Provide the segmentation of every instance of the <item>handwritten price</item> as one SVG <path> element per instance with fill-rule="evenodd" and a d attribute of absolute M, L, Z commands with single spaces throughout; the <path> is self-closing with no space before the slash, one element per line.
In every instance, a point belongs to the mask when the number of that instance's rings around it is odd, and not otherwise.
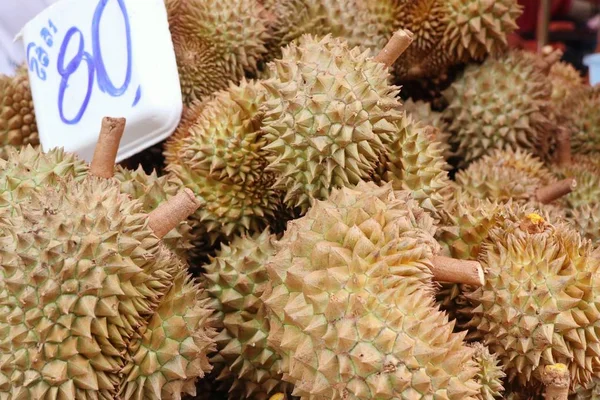
<path fill-rule="evenodd" d="M 124 0 L 116 0 L 124 20 L 125 30 L 125 39 L 127 60 L 124 81 L 120 86 L 116 86 L 109 76 L 103 58 L 100 39 L 100 22 L 109 0 L 99 0 L 92 19 L 91 36 L 91 53 L 85 50 L 85 36 L 79 28 L 73 26 L 67 30 L 57 55 L 56 69 L 60 77 L 57 106 L 60 118 L 64 124 L 75 125 L 81 120 L 87 109 L 95 87 L 97 86 L 100 91 L 112 97 L 119 97 L 124 95 L 128 90 L 131 83 L 132 73 L 132 44 L 129 18 Z M 75 116 L 71 118 L 65 117 L 64 108 L 65 93 L 69 85 L 69 81 L 72 75 L 81 68 L 83 62 L 87 68 L 87 85 L 84 99 Z M 37 76 L 44 82 L 47 78 L 46 69 L 50 62 L 47 51 L 42 47 L 32 42 L 27 45 L 27 55 L 30 70 L 35 71 Z M 49 49 L 54 45 L 54 35 L 58 33 L 58 29 L 50 19 L 48 26 L 41 30 L 40 35 Z M 67 49 L 73 40 L 78 42 L 77 53 L 69 60 L 65 60 Z M 141 98 L 141 87 L 138 87 L 132 105 L 134 108 Z"/>

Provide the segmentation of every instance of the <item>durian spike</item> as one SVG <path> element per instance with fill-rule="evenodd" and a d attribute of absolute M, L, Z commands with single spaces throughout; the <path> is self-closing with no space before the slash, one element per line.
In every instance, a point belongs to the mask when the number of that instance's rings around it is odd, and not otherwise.
<path fill-rule="evenodd" d="M 149 222 L 149 226 L 153 231 L 157 237 L 161 238 L 178 225 L 182 221 L 195 212 L 199 208 L 201 204 L 190 189 L 186 188 L 178 194 L 162 204 L 151 212 L 148 216 Z"/>
<path fill-rule="evenodd" d="M 98 140 L 90 167 L 90 174 L 98 177 L 107 178 L 113 177 L 114 173 L 115 162 L 120 142 L 125 128 L 126 118 L 118 118 L 104 117 L 102 121 L 102 125 Z"/>
<path fill-rule="evenodd" d="M 542 376 L 542 380 L 545 386 L 546 385 L 544 398 L 547 400 L 568 400 L 570 381 L 570 376 L 568 368 L 565 364 L 559 363 L 545 366 Z"/>
<path fill-rule="evenodd" d="M 557 162 L 559 166 L 565 166 L 570 165 L 572 161 L 571 148 L 571 135 L 570 130 L 564 127 L 560 127 L 557 137 Z"/>
<path fill-rule="evenodd" d="M 411 31 L 404 29 L 398 29 L 392 37 L 381 51 L 375 56 L 373 60 L 384 64 L 389 68 L 410 45 L 412 43 L 414 36 Z"/>
<path fill-rule="evenodd" d="M 558 49 L 554 49 L 553 47 L 548 45 L 543 47 L 541 54 L 543 60 L 539 65 L 543 72 L 547 74 L 550 70 L 552 66 L 562 58 L 563 54 L 562 50 Z"/>
<path fill-rule="evenodd" d="M 572 192 L 576 187 L 577 183 L 574 178 L 567 178 L 544 187 L 540 188 L 536 191 L 536 197 L 539 202 L 543 204 L 547 204 L 563 196 Z"/>
<path fill-rule="evenodd" d="M 479 262 L 476 261 L 464 260 L 441 256 L 433 257 L 431 270 L 434 280 L 439 281 L 453 283 L 459 283 L 477 286 L 483 286 L 485 282 L 485 278 L 483 270 Z"/>

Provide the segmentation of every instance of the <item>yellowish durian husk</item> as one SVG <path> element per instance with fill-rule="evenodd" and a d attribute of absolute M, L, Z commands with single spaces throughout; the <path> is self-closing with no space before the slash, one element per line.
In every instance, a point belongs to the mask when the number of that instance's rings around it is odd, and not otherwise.
<path fill-rule="evenodd" d="M 29 83 L 28 73 L 26 67 L 22 66 L 14 75 L 4 75 L 0 74 L 0 148 L 7 146 L 16 146 L 35 145 L 39 145 L 39 139 L 32 95 Z"/>

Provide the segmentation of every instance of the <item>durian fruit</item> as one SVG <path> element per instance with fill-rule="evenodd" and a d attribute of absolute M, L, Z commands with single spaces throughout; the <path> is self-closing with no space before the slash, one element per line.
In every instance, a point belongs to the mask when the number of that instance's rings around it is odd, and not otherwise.
<path fill-rule="evenodd" d="M 463 310 L 464 315 L 471 315 L 470 328 L 477 330 L 468 336 L 473 339 L 481 339 L 500 360 L 509 382 L 525 388 L 535 389 L 541 386 L 543 367 L 557 363 L 565 364 L 570 372 L 571 387 L 588 384 L 596 372 L 600 354 L 599 340 L 596 333 L 600 324 L 599 301 L 596 278 L 600 264 L 600 259 L 589 242 L 581 239 L 577 233 L 564 225 L 551 225 L 538 214 L 531 214 L 521 218 L 507 218 L 491 230 L 479 259 L 486 272 L 486 280 L 484 285 L 464 294 L 472 305 Z"/>
<path fill-rule="evenodd" d="M 395 17 L 396 23 L 416 34 L 414 43 L 407 51 L 405 56 L 397 61 L 395 67 L 396 76 L 403 80 L 425 78 L 441 75 L 452 65 L 473 61 L 483 60 L 487 55 L 496 56 L 503 53 L 507 48 L 507 35 L 517 30 L 516 20 L 521 13 L 521 8 L 516 0 L 500 0 L 496 1 L 478 0 L 416 0 L 418 1 L 402 2 Z"/>
<path fill-rule="evenodd" d="M 573 94 L 573 91 L 580 91 L 586 86 L 581 75 L 571 64 L 562 61 L 553 64 L 549 72 L 549 77 L 552 83 L 552 98 L 553 102 L 558 103 L 562 102 Z"/>
<path fill-rule="evenodd" d="M 432 110 L 431 103 L 420 100 L 414 101 L 411 97 L 403 102 L 402 107 L 414 120 L 420 122 L 424 125 L 432 126 L 438 129 L 441 135 L 438 139 L 441 142 L 446 142 L 450 135 L 446 132 L 448 123 L 442 119 L 442 113 Z"/>
<path fill-rule="evenodd" d="M 596 245 L 600 245 L 600 204 L 593 204 L 595 205 L 585 204 L 573 209 L 569 210 L 570 215 L 568 219 L 570 224 L 577 230 L 578 230 L 581 236 L 592 241 Z"/>
<path fill-rule="evenodd" d="M 233 378 L 229 393 L 230 399 L 249 398 L 259 400 L 268 400 L 271 395 L 278 393 L 291 393 L 291 384 L 282 381 L 281 358 L 267 343 L 269 324 L 264 305 L 260 298 L 270 281 L 265 266 L 266 260 L 276 251 L 272 242 L 276 239 L 267 231 L 252 236 L 235 238 L 230 245 L 224 245 L 210 264 L 205 265 L 206 289 L 215 300 L 213 308 L 217 310 L 217 317 L 225 327 L 216 338 L 219 354 L 211 360 L 217 367 L 224 366 L 218 380 L 226 381 Z"/>
<path fill-rule="evenodd" d="M 290 223 L 281 241 L 275 243 L 276 253 L 265 262 L 271 283 L 262 296 L 270 321 L 269 343 L 283 356 L 283 379 L 295 385 L 293 394 L 303 399 L 330 399 L 419 398 L 476 399 L 480 388 L 476 381 L 477 368 L 472 358 L 474 351 L 463 343 L 463 334 L 452 333 L 453 323 L 434 307 L 430 267 L 439 248 L 432 235 L 434 228 L 432 218 L 417 205 L 407 192 L 393 192 L 391 184 L 379 188 L 374 183 L 360 183 L 355 189 L 345 188 L 333 190 L 328 200 L 316 202 L 305 216 Z"/>
<path fill-rule="evenodd" d="M 492 400 L 496 398 L 502 398 L 502 393 L 504 390 L 502 379 L 506 376 L 502 370 L 496 355 L 490 353 L 488 348 L 480 343 L 476 342 L 471 345 L 475 350 L 474 359 L 479 367 L 479 371 L 477 374 L 477 380 L 481 387 L 481 392 L 477 399 L 484 400 Z"/>
<path fill-rule="evenodd" d="M 90 176 L 78 182 L 71 178 L 51 185 L 24 187 L 11 193 L 15 196 L 11 206 L 0 209 L 0 328 L 3 333 L 0 346 L 0 398 L 59 399 L 113 399 L 124 382 L 139 388 L 135 393 L 124 394 L 121 399 L 180 399 L 180 390 L 188 391 L 187 382 L 202 376 L 211 368 L 203 361 L 214 346 L 212 327 L 204 324 L 211 311 L 192 299 L 169 304 L 180 291 L 175 283 L 186 266 L 160 242 L 160 232 L 169 228 L 160 224 L 165 214 L 182 214 L 170 206 L 149 215 L 143 213 L 141 203 L 122 194 L 113 180 Z M 121 372 L 130 370 L 128 352 L 140 338 L 153 349 L 164 340 L 159 356 L 152 356 L 138 366 L 146 372 L 154 368 L 154 375 L 125 377 Z M 176 318 L 167 318 L 179 309 L 188 319 L 188 331 L 183 331 Z M 164 321 L 165 337 L 153 329 L 158 314 Z M 184 358 L 189 367 L 182 370 Z M 1 179 L 10 181 L 10 176 Z"/>
<path fill-rule="evenodd" d="M 502 202 L 508 201 L 541 203 L 545 202 L 539 189 L 556 184 L 558 180 L 545 166 L 543 162 L 528 152 L 521 149 L 509 149 L 503 150 L 496 150 L 471 164 L 468 168 L 457 173 L 455 178 L 458 185 L 469 195 L 476 198 Z"/>
<path fill-rule="evenodd" d="M 258 0 L 166 0 L 169 23 L 177 60 L 184 103 L 189 104 L 195 100 L 199 100 L 217 91 L 226 89 L 230 82 L 238 83 L 244 76 L 245 72 L 253 73 L 256 69 L 257 63 L 266 53 L 265 43 L 268 39 L 268 32 L 263 19 L 264 9 Z"/>
<path fill-rule="evenodd" d="M 188 105 L 184 105 L 180 121 L 177 127 L 171 136 L 166 141 L 163 150 L 163 155 L 166 165 L 167 165 L 176 161 L 178 157 L 178 153 L 186 137 L 190 136 L 190 129 L 195 123 L 201 114 L 206 104 L 208 104 L 212 97 L 208 97 L 203 101 L 197 100 Z"/>
<path fill-rule="evenodd" d="M 571 94 L 561 106 L 564 112 L 569 116 L 573 132 L 571 138 L 571 146 L 574 154 L 587 154 L 591 155 L 600 152 L 600 114 L 598 110 L 600 106 L 600 88 L 596 87 L 586 87 L 582 90 L 573 91 Z"/>
<path fill-rule="evenodd" d="M 382 172 L 378 171 L 375 181 L 392 182 L 395 189 L 400 190 L 409 190 L 422 208 L 436 216 L 449 193 L 450 180 L 448 176 L 449 167 L 443 156 L 443 146 L 435 138 L 435 133 L 431 134 L 431 127 L 420 127 L 414 123 L 412 119 L 405 114 L 400 120 L 396 122 L 397 131 L 390 139 L 384 138 L 385 151 L 382 156 Z"/>
<path fill-rule="evenodd" d="M 482 65 L 471 65 L 465 70 L 463 75 L 443 93 L 449 104 L 442 115 L 449 125 L 450 141 L 453 150 L 462 159 L 461 166 L 467 165 L 473 161 L 497 149 L 524 149 L 543 159 L 547 158 L 552 147 L 556 128 L 551 119 L 552 109 L 552 86 L 545 70 L 536 64 L 530 55 L 517 51 L 513 51 L 505 56 L 488 58 Z"/>
<path fill-rule="evenodd" d="M 281 194 L 272 188 L 276 178 L 274 174 L 266 169 L 268 165 L 266 147 L 269 142 L 261 130 L 263 115 L 259 108 L 267 93 L 259 82 L 243 80 L 238 86 L 232 84 L 228 90 L 217 93 L 202 109 L 188 129 L 188 136 L 182 135 L 167 143 L 169 165 L 165 169 L 175 176 L 198 197 L 205 201 L 205 206 L 199 209 L 192 218 L 196 227 L 210 236 L 211 243 L 220 238 L 230 238 L 239 233 L 262 231 L 274 217 L 281 204 Z"/>
<path fill-rule="evenodd" d="M 384 151 L 383 141 L 396 131 L 393 122 L 403 117 L 399 110 L 400 103 L 396 98 L 399 89 L 387 83 L 388 74 L 386 65 L 371 58 L 357 47 L 352 48 L 343 40 L 329 36 L 321 38 L 305 35 L 282 50 L 284 56 L 271 64 L 271 78 L 263 82 L 269 94 L 264 109 L 263 131 L 269 143 L 266 147 L 269 164 L 267 171 L 277 174 L 275 188 L 286 191 L 285 202 L 289 208 L 299 208 L 305 212 L 313 200 L 327 198 L 332 188 L 356 184 L 363 179 L 368 179 L 377 166 L 380 154 Z M 407 33 L 403 38 L 409 40 Z"/>
<path fill-rule="evenodd" d="M 569 208 L 576 208 L 585 205 L 589 205 L 600 204 L 600 166 L 593 160 L 593 156 L 576 155 L 572 163 L 560 167 L 556 169 L 556 175 L 560 178 L 574 178 L 577 183 L 576 189 L 565 197 L 565 202 Z"/>
<path fill-rule="evenodd" d="M 212 368 L 207 355 L 215 350 L 213 310 L 208 307 L 209 299 L 204 291 L 185 273 L 181 272 L 174 277 L 172 285 L 153 315 L 140 338 L 134 341 L 129 347 L 131 358 L 121 373 L 126 376 L 119 390 L 119 398 L 128 399 L 181 399 L 180 393 L 196 395 L 195 381 L 197 377 L 202 377 Z"/>
<path fill-rule="evenodd" d="M 26 65 L 19 68 L 14 76 L 4 75 L 0 74 L 0 149 L 6 146 L 10 146 L 39 145 L 39 140 L 33 102 Z"/>
<path fill-rule="evenodd" d="M 265 9 L 265 24 L 269 31 L 268 39 L 264 46 L 267 48 L 267 55 L 263 58 L 263 62 L 272 60 L 281 56 L 281 49 L 304 34 L 309 33 L 315 35 L 326 35 L 329 31 L 325 14 L 326 12 L 323 2 L 319 0 L 259 0 Z"/>

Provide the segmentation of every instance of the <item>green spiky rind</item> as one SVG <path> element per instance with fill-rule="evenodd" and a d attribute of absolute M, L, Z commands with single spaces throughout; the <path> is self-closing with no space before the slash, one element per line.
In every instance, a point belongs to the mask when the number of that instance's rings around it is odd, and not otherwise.
<path fill-rule="evenodd" d="M 245 72 L 256 71 L 257 63 L 266 53 L 265 43 L 268 38 L 268 33 L 262 17 L 264 10 L 258 1 L 252 0 L 190 0 L 188 1 L 167 1 L 170 26 L 178 62 L 183 95 L 186 103 L 200 99 L 217 91 L 226 89 L 229 82 L 238 83 L 244 76 Z"/>
<path fill-rule="evenodd" d="M 486 0 L 453 0 L 444 2 L 447 8 L 446 15 L 447 27 L 443 36 L 444 48 L 455 57 L 457 61 L 464 62 L 475 60 L 483 60 L 487 55 L 496 56 L 503 54 L 508 48 L 507 36 L 518 29 L 516 21 L 522 12 L 522 8 L 517 1 L 511 0 L 490 1 Z"/>
<path fill-rule="evenodd" d="M 409 99 L 404 101 L 402 107 L 414 120 L 426 126 L 430 126 L 435 128 L 435 139 L 442 144 L 444 157 L 448 158 L 452 155 L 449 143 L 450 138 L 450 134 L 447 130 L 447 123 L 442 118 L 442 113 L 431 110 L 431 104 L 427 102 L 419 100 L 415 101 Z"/>
<path fill-rule="evenodd" d="M 18 197 L 11 209 L 2 209 L 0 257 L 0 329 L 3 333 L 0 345 L 0 356 L 2 368 L 0 390 L 13 398 L 60 399 L 66 398 L 105 399 L 113 398 L 119 383 L 127 348 L 138 336 L 170 285 L 173 275 L 185 267 L 160 242 L 147 226 L 147 215 L 141 212 L 141 203 L 119 193 L 118 187 L 107 179 L 87 178 L 82 181 L 57 182 L 52 186 L 12 192 Z"/>
<path fill-rule="evenodd" d="M 500 55 L 506 48 L 506 36 L 516 29 L 516 19 L 521 13 L 517 2 L 512 0 L 494 1 L 477 0 L 461 1 L 422 0 L 422 1 L 403 2 L 397 13 L 395 29 L 404 28 L 414 33 L 414 39 L 411 45 L 395 63 L 395 75 L 401 79 L 413 79 L 442 76 L 452 66 L 460 63 L 482 59 L 488 55 Z"/>
<path fill-rule="evenodd" d="M 205 277 L 207 290 L 216 301 L 215 308 L 224 327 L 217 339 L 219 353 L 212 361 L 216 364 L 225 364 L 218 380 L 234 379 L 229 391 L 230 399 L 249 398 L 259 400 L 268 400 L 270 396 L 278 392 L 291 393 L 291 385 L 282 381 L 281 358 L 267 343 L 269 324 L 264 305 L 260 298 L 269 282 L 268 275 L 264 265 L 268 257 L 276 251 L 273 245 L 274 237 L 267 231 L 250 237 L 238 237 L 228 246 L 224 245 L 210 264 L 205 265 Z"/>
<path fill-rule="evenodd" d="M 469 326 L 477 330 L 474 336 L 482 337 L 492 352 L 499 357 L 509 380 L 523 386 L 539 384 L 539 368 L 556 363 L 563 363 L 569 368 L 572 385 L 584 385 L 591 381 L 600 356 L 600 344 L 596 332 L 600 324 L 596 278 L 600 264 L 600 259 L 594 254 L 590 243 L 582 240 L 576 232 L 561 224 L 554 226 L 535 217 L 527 216 L 523 218 L 508 218 L 492 230 L 484 245 L 482 254 L 479 260 L 486 271 L 486 282 L 482 287 L 465 294 L 474 307 L 464 312 L 473 316 Z"/>
<path fill-rule="evenodd" d="M 490 58 L 480 66 L 469 66 L 461 77 L 443 92 L 449 104 L 442 115 L 449 124 L 448 129 L 452 135 L 450 140 L 453 150 L 463 159 L 462 163 L 466 165 L 496 149 L 519 148 L 529 151 L 542 158 L 548 155 L 555 127 L 549 117 L 552 113 L 551 93 L 552 87 L 546 75 L 531 61 L 530 57 L 518 52 L 513 52 L 501 58 Z"/>
<path fill-rule="evenodd" d="M 600 106 L 600 89 L 597 87 L 586 87 L 584 90 L 574 91 L 567 101 L 567 104 L 564 106 L 568 113 L 574 126 L 574 131 L 571 137 L 571 146 L 574 154 L 594 154 L 600 152 L 600 114 L 598 110 Z"/>
<path fill-rule="evenodd" d="M 519 149 L 507 149 L 505 150 L 496 150 L 474 162 L 466 169 L 456 174 L 456 181 L 466 193 L 473 197 L 495 201 L 504 202 L 511 200 L 518 202 L 526 202 L 535 199 L 536 190 L 557 181 L 556 177 L 547 169 L 542 161 L 526 151 Z"/>
<path fill-rule="evenodd" d="M 387 84 L 388 73 L 383 64 L 372 61 L 366 52 L 361 53 L 357 47 L 352 49 L 342 40 L 328 36 L 319 39 L 306 34 L 297 43 L 292 43 L 283 50 L 283 58 L 274 61 L 271 67 L 272 78 L 263 83 L 270 95 L 265 105 L 265 117 L 263 121 L 263 129 L 269 142 L 268 147 L 269 170 L 279 175 L 274 187 L 286 191 L 285 203 L 291 208 L 299 207 L 305 212 L 314 199 L 326 199 L 333 188 L 356 184 L 362 179 L 367 179 L 377 165 L 379 155 L 383 150 L 382 139 L 396 131 L 392 121 L 401 117 L 401 113 L 397 110 L 400 104 L 396 97 L 399 88 Z"/>
<path fill-rule="evenodd" d="M 414 124 L 411 118 L 405 114 L 403 118 L 395 123 L 397 129 L 391 140 L 385 137 L 385 165 L 382 180 L 388 182 L 392 182 L 394 189 L 399 190 L 407 190 L 411 192 L 414 199 L 418 201 L 421 207 L 437 217 L 441 207 L 444 203 L 450 189 L 450 180 L 447 172 L 450 168 L 443 157 L 443 146 L 437 141 L 432 139 L 426 130 Z"/>
<path fill-rule="evenodd" d="M 153 315 L 141 337 L 128 347 L 131 358 L 121 373 L 125 377 L 119 391 L 119 398 L 125 400 L 145 400 L 180 399 L 182 393 L 196 395 L 195 381 L 213 369 L 209 362 L 208 354 L 216 350 L 213 310 L 209 306 L 210 300 L 205 293 L 186 272 L 180 272 L 173 280 L 172 285 Z"/>
<path fill-rule="evenodd" d="M 171 174 L 164 175 L 159 177 L 155 170 L 150 174 L 145 173 L 140 165 L 137 170 L 129 170 L 117 165 L 114 175 L 115 179 L 120 182 L 120 188 L 121 192 L 141 201 L 144 212 L 149 213 L 163 203 L 179 193 L 182 185 L 180 181 Z M 187 259 L 187 253 L 192 247 L 191 224 L 186 220 L 180 222 L 177 226 L 162 237 L 162 242 L 174 252 L 184 259 Z"/>
<path fill-rule="evenodd" d="M 74 154 L 66 152 L 61 148 L 52 149 L 45 153 L 39 149 L 28 145 L 20 149 L 14 148 L 7 149 L 7 155 L 5 160 L 0 160 L 0 196 L 3 200 L 0 204 L 0 208 L 10 205 L 19 199 L 21 195 L 31 189 L 46 186 L 54 186 L 69 179 L 82 180 L 88 175 L 88 165 Z"/>
<path fill-rule="evenodd" d="M 453 334 L 447 316 L 434 308 L 432 294 L 432 277 L 428 267 L 432 256 L 439 250 L 433 238 L 433 219 L 405 192 L 394 192 L 391 184 L 379 188 L 374 183 L 361 183 L 354 189 L 345 188 L 333 190 L 327 201 L 317 201 L 305 216 L 290 223 L 282 239 L 274 245 L 278 252 L 265 263 L 271 283 L 262 298 L 268 310 L 270 321 L 269 343 L 283 356 L 284 379 L 296 386 L 293 394 L 305 399 L 431 398 L 438 396 L 449 399 L 475 399 L 479 387 L 473 379 L 477 371 L 471 359 L 472 353 L 462 342 L 463 334 Z"/>
<path fill-rule="evenodd" d="M 570 64 L 562 61 L 553 64 L 549 72 L 549 77 L 552 83 L 552 100 L 557 103 L 561 103 L 566 99 L 571 96 L 574 90 L 579 90 L 583 89 L 585 85 L 581 74 Z"/>
<path fill-rule="evenodd" d="M 471 345 L 475 350 L 474 359 L 480 369 L 477 375 L 477 380 L 481 387 L 481 391 L 478 397 L 479 400 L 492 400 L 498 398 L 502 398 L 502 393 L 504 389 L 502 381 L 506 375 L 502 370 L 499 361 L 495 355 L 491 354 L 488 348 L 482 344 L 476 342 Z"/>
<path fill-rule="evenodd" d="M 32 97 L 27 70 L 25 66 L 19 68 L 14 76 L 9 76 L 0 74 L 0 147 L 8 145 L 20 146 L 25 145 L 39 145 L 39 139 Z"/>
<path fill-rule="evenodd" d="M 265 98 L 265 92 L 260 83 L 253 81 L 242 81 L 239 86 L 231 85 L 227 91 L 220 92 L 205 106 L 181 144 L 173 146 L 178 149 L 175 160 L 167 166 L 166 170 L 171 172 L 199 197 L 204 200 L 206 205 L 198 210 L 192 217 L 203 230 L 211 235 L 213 241 L 220 237 L 228 237 L 245 232 L 261 232 L 275 214 L 280 202 L 281 195 L 272 187 L 276 177 L 265 169 L 268 164 L 265 147 L 268 142 L 260 129 L 262 117 L 259 107 Z"/>
<path fill-rule="evenodd" d="M 281 57 L 281 48 L 287 45 L 301 36 L 307 33 L 319 35 L 324 35 L 328 33 L 327 24 L 327 20 L 325 16 L 325 9 L 321 1 L 307 0 L 287 0 L 283 1 L 275 0 L 263 0 L 261 1 L 267 12 L 267 18 L 266 25 L 269 31 L 269 39 L 266 44 L 267 54 L 265 61 Z"/>
<path fill-rule="evenodd" d="M 190 135 L 190 128 L 195 124 L 197 119 L 200 117 L 205 106 L 214 97 L 209 97 L 203 101 L 197 100 L 188 105 L 184 105 L 180 121 L 174 133 L 166 140 L 163 152 L 166 164 L 170 164 L 176 162 L 181 146 L 184 142 L 184 139 Z"/>
<path fill-rule="evenodd" d="M 594 205 L 600 203 L 600 166 L 589 156 L 577 155 L 573 163 L 556 169 L 556 172 L 559 179 L 572 178 L 576 179 L 576 188 L 564 198 L 566 205 L 571 208 L 576 208 L 585 205 Z"/>
<path fill-rule="evenodd" d="M 591 204 L 586 204 L 569 210 L 570 214 L 568 220 L 575 229 L 579 232 L 581 236 L 591 241 L 596 245 L 600 244 L 600 204 L 589 205 Z"/>

